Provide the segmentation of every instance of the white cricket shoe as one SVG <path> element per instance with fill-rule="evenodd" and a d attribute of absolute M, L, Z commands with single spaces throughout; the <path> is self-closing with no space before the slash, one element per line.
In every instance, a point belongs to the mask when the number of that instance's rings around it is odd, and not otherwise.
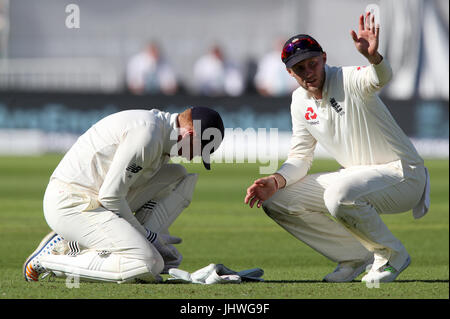
<path fill-rule="evenodd" d="M 353 280 L 365 271 L 367 266 L 373 263 L 373 256 L 365 261 L 353 261 L 343 262 L 339 263 L 335 270 L 331 273 L 327 275 L 323 278 L 323 281 L 328 282 L 350 282 Z"/>
<path fill-rule="evenodd" d="M 23 266 L 23 270 L 24 276 L 26 281 L 38 281 L 40 275 L 46 271 L 44 267 L 40 264 L 40 257 L 44 255 L 51 254 L 53 249 L 57 244 L 64 239 L 53 231 L 44 237 L 44 238 L 40 243 L 37 248 L 26 260 Z"/>
<path fill-rule="evenodd" d="M 397 270 L 392 266 L 388 263 L 382 266 L 377 269 L 372 269 L 363 277 L 361 281 L 371 283 L 390 282 L 394 281 L 402 271 L 406 269 L 410 265 L 411 261 L 409 254 L 406 260 L 399 270 Z"/>

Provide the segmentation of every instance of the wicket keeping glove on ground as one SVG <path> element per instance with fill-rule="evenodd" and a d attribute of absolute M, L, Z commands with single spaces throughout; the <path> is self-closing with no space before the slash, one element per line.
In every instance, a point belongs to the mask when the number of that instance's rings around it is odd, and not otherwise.
<path fill-rule="evenodd" d="M 222 264 L 211 264 L 192 273 L 179 269 L 169 269 L 169 273 L 172 277 L 167 280 L 174 283 L 185 283 L 208 284 L 240 283 L 243 281 L 263 281 L 262 277 L 264 273 L 263 269 L 257 268 L 249 269 L 237 272 L 226 267 Z"/>
<path fill-rule="evenodd" d="M 171 244 L 178 244 L 182 242 L 181 238 L 161 233 L 158 234 L 147 230 L 147 238 L 158 251 L 161 255 L 164 261 L 164 268 L 162 273 L 168 273 L 168 269 L 173 268 L 177 268 L 180 264 L 182 260 L 182 254 Z"/>

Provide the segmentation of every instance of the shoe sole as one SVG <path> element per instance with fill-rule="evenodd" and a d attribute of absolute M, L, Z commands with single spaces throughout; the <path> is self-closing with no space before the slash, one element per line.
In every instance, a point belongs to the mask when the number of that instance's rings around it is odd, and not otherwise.
<path fill-rule="evenodd" d="M 26 270 L 29 262 L 42 251 L 43 248 L 56 236 L 57 236 L 56 232 L 52 231 L 44 237 L 34 252 L 28 257 L 23 265 L 23 271 L 24 277 L 26 281 L 37 281 L 37 279 L 35 280 L 29 280 L 27 277 Z"/>

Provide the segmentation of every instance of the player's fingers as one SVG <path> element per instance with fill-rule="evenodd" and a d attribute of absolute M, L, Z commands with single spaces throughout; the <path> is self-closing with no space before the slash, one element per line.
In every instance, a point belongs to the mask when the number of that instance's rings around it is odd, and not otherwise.
<path fill-rule="evenodd" d="M 375 29 L 375 36 L 378 42 L 379 38 L 379 35 L 380 25 L 378 24 L 376 24 Z"/>
<path fill-rule="evenodd" d="M 250 195 L 247 195 L 245 198 L 244 202 L 245 204 L 249 204 L 250 205 L 252 200 L 254 199 L 256 195 L 254 194 Z"/>
<path fill-rule="evenodd" d="M 247 204 L 248 204 L 249 200 L 253 197 L 253 194 L 248 194 L 245 196 L 244 203 Z"/>
<path fill-rule="evenodd" d="M 375 22 L 375 16 L 376 15 L 372 14 L 371 23 L 371 30 L 374 35 L 376 31 Z"/>
<path fill-rule="evenodd" d="M 255 191 L 255 189 L 259 188 L 258 187 L 258 184 L 254 184 L 256 183 L 253 184 L 247 188 L 247 194 L 249 194 Z"/>
<path fill-rule="evenodd" d="M 370 30 L 370 14 L 371 16 L 370 12 L 368 12 L 366 13 L 365 22 L 365 28 L 366 30 Z"/>
<path fill-rule="evenodd" d="M 263 201 L 261 200 L 259 200 L 257 204 L 257 206 L 259 209 L 262 205 Z"/>
<path fill-rule="evenodd" d="M 362 15 L 360 15 L 359 20 L 359 32 L 365 31 L 364 30 L 364 16 Z"/>
<path fill-rule="evenodd" d="M 245 204 L 248 204 L 250 200 L 256 196 L 257 196 L 257 195 L 256 191 L 253 191 L 251 192 L 245 196 L 244 201 Z"/>
<path fill-rule="evenodd" d="M 253 197 L 250 202 L 250 206 L 252 209 L 255 203 L 256 201 L 257 203 L 258 199 L 259 198 Z"/>
<path fill-rule="evenodd" d="M 250 199 L 256 195 L 257 187 L 259 186 L 253 185 L 252 186 L 248 188 L 247 193 L 245 197 L 244 202 L 247 204 Z"/>
<path fill-rule="evenodd" d="M 351 29 L 350 34 L 354 42 L 358 42 L 358 38 L 356 33 L 354 33 L 356 32 L 352 30 Z"/>

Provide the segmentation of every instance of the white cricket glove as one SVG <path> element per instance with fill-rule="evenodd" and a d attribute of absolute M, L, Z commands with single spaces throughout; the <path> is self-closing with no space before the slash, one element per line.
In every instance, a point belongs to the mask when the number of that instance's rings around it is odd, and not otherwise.
<path fill-rule="evenodd" d="M 168 273 L 172 276 L 167 280 L 174 283 L 184 283 L 207 284 L 241 283 L 243 281 L 263 281 L 262 277 L 265 272 L 260 268 L 249 269 L 237 272 L 226 267 L 222 264 L 211 264 L 192 273 L 179 269 L 170 269 Z"/>
<path fill-rule="evenodd" d="M 183 258 L 182 254 L 172 245 L 174 244 L 178 244 L 182 242 L 181 238 L 167 234 L 160 233 L 158 234 L 147 230 L 147 238 L 158 251 L 161 255 L 164 261 L 164 268 L 162 273 L 168 273 L 168 269 L 172 268 L 176 268 L 180 265 Z"/>

